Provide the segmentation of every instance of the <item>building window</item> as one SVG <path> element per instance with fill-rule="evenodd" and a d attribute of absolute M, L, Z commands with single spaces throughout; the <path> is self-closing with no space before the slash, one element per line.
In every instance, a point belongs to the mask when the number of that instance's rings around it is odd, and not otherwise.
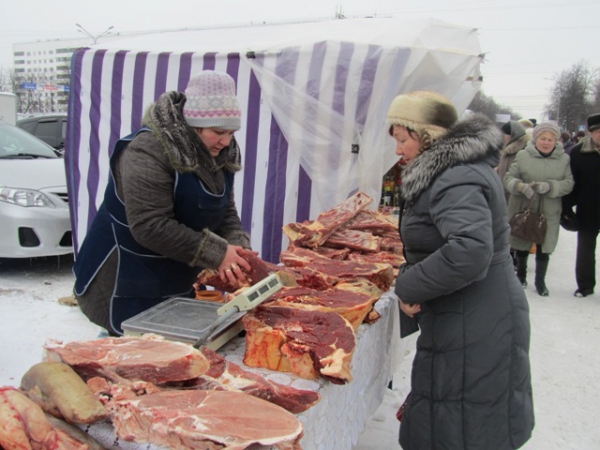
<path fill-rule="evenodd" d="M 24 52 L 14 52 L 14 57 L 24 56 Z"/>

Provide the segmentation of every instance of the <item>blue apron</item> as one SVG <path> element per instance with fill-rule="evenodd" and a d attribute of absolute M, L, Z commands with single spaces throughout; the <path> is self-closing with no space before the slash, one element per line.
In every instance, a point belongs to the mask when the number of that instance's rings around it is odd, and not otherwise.
<path fill-rule="evenodd" d="M 78 296 L 84 293 L 114 249 L 118 251 L 118 266 L 116 274 L 115 288 L 110 303 L 110 326 L 115 331 L 122 334 L 121 323 L 173 296 L 194 296 L 193 284 L 202 268 L 194 267 L 161 255 L 142 246 L 132 236 L 127 219 L 124 204 L 117 194 L 113 169 L 117 157 L 140 132 L 151 131 L 147 128 L 143 128 L 118 141 L 110 161 L 110 175 L 103 202 L 85 238 L 73 268 L 76 277 L 75 292 Z M 174 219 L 192 229 L 199 232 L 206 228 L 214 232 L 219 228 L 225 217 L 233 182 L 233 173 L 227 172 L 224 193 L 217 195 L 210 193 L 195 174 L 176 172 L 174 192 Z"/>

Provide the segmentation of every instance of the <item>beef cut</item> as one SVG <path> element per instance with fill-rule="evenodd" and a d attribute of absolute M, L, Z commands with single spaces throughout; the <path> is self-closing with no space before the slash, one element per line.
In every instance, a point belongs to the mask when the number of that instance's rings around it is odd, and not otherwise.
<path fill-rule="evenodd" d="M 322 376 L 337 384 L 347 383 L 352 380 L 350 365 L 356 342 L 354 331 L 351 324 L 339 314 L 332 312 L 309 311 L 297 308 L 261 305 L 245 315 L 242 319 L 246 329 L 246 350 L 243 363 L 252 367 L 262 367 L 272 370 L 293 373 L 305 379 L 316 379 Z"/>
<path fill-rule="evenodd" d="M 70 436 L 62 430 L 56 428 L 49 422 L 41 408 L 21 392 L 11 387 L 0 387 L 0 447 L 6 450 L 31 449 L 88 450 L 89 446 Z"/>
<path fill-rule="evenodd" d="M 381 236 L 386 233 L 393 233 L 398 234 L 398 219 L 393 219 L 388 215 L 368 210 L 364 210 L 357 213 L 356 216 L 349 220 L 345 225 L 346 228 L 357 230 L 368 231 L 375 235 Z"/>
<path fill-rule="evenodd" d="M 309 249 L 293 247 L 281 253 L 281 261 L 287 266 L 293 267 L 300 273 L 300 277 L 296 282 L 301 285 L 321 289 L 333 286 L 338 282 L 346 280 L 350 281 L 363 278 L 373 283 L 383 291 L 387 291 L 395 280 L 392 266 L 386 263 L 343 261 L 331 260 Z"/>
<path fill-rule="evenodd" d="M 380 248 L 380 238 L 367 231 L 354 230 L 346 228 L 342 228 L 335 231 L 327 240 L 323 245 L 326 247 L 341 248 L 345 248 L 357 251 L 366 252 L 379 252 Z"/>
<path fill-rule="evenodd" d="M 48 358 L 64 362 L 69 365 L 85 380 L 98 376 L 117 382 L 123 379 L 148 381 L 154 383 L 159 383 L 197 378 L 209 369 L 209 362 L 200 351 L 188 344 L 166 340 L 160 336 L 148 334 L 140 338 L 134 337 L 106 338 L 89 341 L 73 342 L 65 344 L 54 341 L 47 342 L 45 346 Z"/>
<path fill-rule="evenodd" d="M 237 392 L 210 390 L 170 390 L 141 396 L 137 398 L 113 402 L 112 408 L 112 422 L 120 439 L 142 443 L 149 443 L 175 450 L 205 450 L 220 449 L 241 450 L 256 444 L 273 447 L 283 450 L 301 450 L 299 441 L 303 433 L 302 424 L 295 416 L 284 409 L 261 399 Z"/>
<path fill-rule="evenodd" d="M 240 268 L 248 280 L 247 284 L 233 283 L 227 280 L 224 283 L 219 276 L 218 271 L 210 269 L 204 269 L 198 276 L 196 284 L 196 290 L 201 285 L 211 286 L 219 290 L 227 292 L 234 292 L 244 287 L 252 286 L 267 277 L 273 270 L 273 266 L 263 260 L 253 252 L 248 250 L 241 250 L 240 255 L 251 265 L 251 270 L 248 271 L 241 267 Z"/>
<path fill-rule="evenodd" d="M 358 192 L 335 207 L 320 214 L 315 221 L 291 225 L 284 226 L 284 232 L 291 242 L 299 246 L 314 248 L 322 245 L 329 237 L 334 232 L 355 216 L 358 212 L 366 208 L 374 200 L 363 192 Z"/>
<path fill-rule="evenodd" d="M 283 288 L 262 305 L 266 307 L 275 306 L 282 306 L 293 307 L 311 311 L 335 312 L 342 316 L 351 323 L 352 327 L 356 330 L 372 310 L 375 303 L 381 296 L 382 292 L 373 284 L 364 279 L 351 282 L 340 282 L 332 288 L 323 291 L 302 287 Z"/>
<path fill-rule="evenodd" d="M 201 350 L 210 362 L 210 370 L 198 378 L 177 384 L 179 389 L 228 390 L 242 392 L 257 397 L 275 404 L 294 414 L 298 414 L 305 411 L 320 401 L 320 394 L 314 391 L 297 389 L 293 387 L 280 384 L 266 379 L 258 374 L 247 371 L 238 365 L 226 359 L 214 351 L 205 347 Z"/>

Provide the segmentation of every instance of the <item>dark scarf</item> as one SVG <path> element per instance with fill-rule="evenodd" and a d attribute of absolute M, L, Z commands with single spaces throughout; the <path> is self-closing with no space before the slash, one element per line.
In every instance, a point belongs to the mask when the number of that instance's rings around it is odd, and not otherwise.
<path fill-rule="evenodd" d="M 486 159 L 494 160 L 497 165 L 500 150 L 503 146 L 502 134 L 490 119 L 482 115 L 475 115 L 470 118 L 455 124 L 433 144 L 431 148 L 425 151 L 407 166 L 402 177 L 402 194 L 407 206 L 413 204 L 421 194 L 430 187 L 434 180 L 447 169 L 457 165 L 476 162 Z"/>
<path fill-rule="evenodd" d="M 149 107 L 144 117 L 143 123 L 150 128 L 163 147 L 173 168 L 177 171 L 183 173 L 196 173 L 211 192 L 216 193 L 220 192 L 224 183 L 224 175 L 222 171 L 235 172 L 240 170 L 240 150 L 234 138 L 228 148 L 221 151 L 217 157 L 213 158 L 192 127 L 187 124 L 183 116 L 183 109 L 186 99 L 185 94 L 175 91 L 163 93 L 156 102 Z"/>

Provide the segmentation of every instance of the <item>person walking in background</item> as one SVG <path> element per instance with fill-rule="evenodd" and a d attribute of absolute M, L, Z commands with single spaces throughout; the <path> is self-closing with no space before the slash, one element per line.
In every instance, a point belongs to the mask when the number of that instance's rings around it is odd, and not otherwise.
<path fill-rule="evenodd" d="M 500 161 L 497 170 L 501 180 L 502 180 L 515 158 L 517 153 L 525 148 L 530 138 L 525 129 L 518 121 L 508 121 L 501 128 L 504 140 L 504 147 L 501 153 Z M 511 248 L 510 252 L 516 271 L 516 251 Z M 505 188 L 505 197 L 508 205 L 510 194 Z"/>
<path fill-rule="evenodd" d="M 523 118 L 518 121 L 525 129 L 527 134 L 531 140 L 531 138 L 534 126 L 533 122 L 529 119 L 525 119 Z"/>
<path fill-rule="evenodd" d="M 562 133 L 561 131 L 561 136 L 560 141 L 566 153 L 570 155 L 572 148 L 576 145 L 571 138 L 571 134 L 569 132 L 563 131 Z"/>
<path fill-rule="evenodd" d="M 532 139 L 527 145 L 524 151 L 519 152 L 504 178 L 504 185 L 511 194 L 508 206 L 509 217 L 526 208 L 535 195 L 531 210 L 537 211 L 541 203 L 541 211 L 547 222 L 547 230 L 543 245 L 536 245 L 535 287 L 538 294 L 542 296 L 548 296 L 549 292 L 545 283 L 545 278 L 548 268 L 550 255 L 555 249 L 558 239 L 562 207 L 561 198 L 572 191 L 573 179 L 569 164 L 569 157 L 558 140 L 561 134 L 557 126 L 550 122 L 544 122 L 534 128 Z M 512 248 L 516 249 L 517 269 L 517 276 L 523 287 L 527 287 L 527 261 L 533 242 L 511 235 L 509 241 Z"/>
<path fill-rule="evenodd" d="M 578 225 L 577 246 L 577 252 L 575 270 L 577 289 L 574 294 L 577 297 L 585 297 L 594 293 L 596 281 L 596 264 L 595 257 L 597 237 L 600 229 L 600 113 L 589 116 L 587 120 L 588 136 L 572 149 L 570 165 L 574 181 L 574 187 L 572 192 L 563 198 L 563 214 L 567 219 L 575 217 Z M 572 211 L 575 206 L 576 212 Z"/>
<path fill-rule="evenodd" d="M 234 200 L 233 184 L 235 172 L 240 170 L 240 150 L 233 136 L 241 125 L 241 111 L 236 97 L 234 80 L 225 72 L 203 71 L 189 81 L 185 94 L 174 91 L 165 93 L 149 107 L 143 120 L 144 128 L 118 142 L 110 162 L 110 177 L 103 202 L 83 243 L 74 265 L 76 278 L 74 291 L 82 312 L 93 322 L 104 328 L 112 335 L 122 335 L 121 322 L 174 296 L 193 297 L 197 275 L 204 268 L 217 269 L 223 281 L 247 280 L 240 268 L 250 269 L 249 265 L 240 255 L 242 248 L 250 248 L 249 236 L 242 228 Z"/>
<path fill-rule="evenodd" d="M 501 179 L 503 179 L 514 160 L 518 152 L 525 148 L 530 139 L 526 132 L 525 128 L 517 121 L 508 121 L 501 128 L 504 140 L 504 147 L 501 153 L 500 160 L 497 171 Z M 505 194 L 507 205 L 510 196 L 509 192 L 505 189 Z"/>
<path fill-rule="evenodd" d="M 407 162 L 403 175 L 400 232 L 407 262 L 400 268 L 395 287 L 400 303 L 402 337 L 420 329 L 411 377 L 411 393 L 406 402 L 401 424 L 399 441 L 403 449 L 513 449 L 522 446 L 531 436 L 534 420 L 529 355 L 530 333 L 529 308 L 525 294 L 514 273 L 508 245 L 509 228 L 503 186 L 494 169 L 498 164 L 503 141 L 501 131 L 487 118 L 478 114 L 458 123 L 456 109 L 447 98 L 434 92 L 421 91 L 395 97 L 388 110 L 389 132 L 396 141 L 396 154 Z"/>

